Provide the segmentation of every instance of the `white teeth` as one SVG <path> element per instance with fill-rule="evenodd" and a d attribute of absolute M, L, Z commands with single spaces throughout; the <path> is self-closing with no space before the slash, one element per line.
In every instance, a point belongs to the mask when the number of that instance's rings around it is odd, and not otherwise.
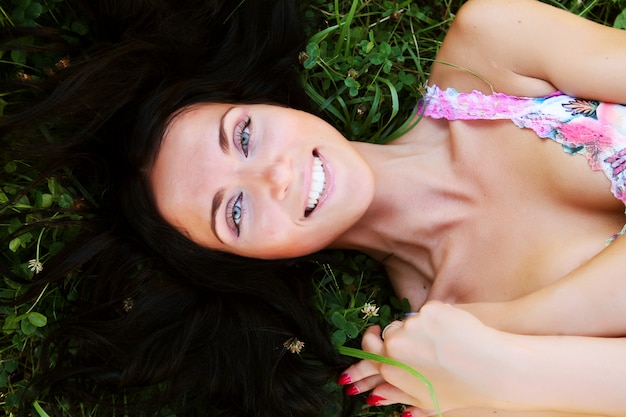
<path fill-rule="evenodd" d="M 316 156 L 314 156 L 314 160 L 312 172 L 311 183 L 311 188 L 308 195 L 307 210 L 307 214 L 311 212 L 315 208 L 319 201 L 320 196 L 325 186 L 325 173 L 323 169 L 321 160 Z"/>

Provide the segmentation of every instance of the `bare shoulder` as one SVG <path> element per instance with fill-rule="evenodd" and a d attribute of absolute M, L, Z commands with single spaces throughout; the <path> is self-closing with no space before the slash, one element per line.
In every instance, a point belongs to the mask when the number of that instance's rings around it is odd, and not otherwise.
<path fill-rule="evenodd" d="M 522 8 L 534 7 L 536 2 L 533 0 L 467 0 L 460 8 L 456 15 L 454 25 L 468 25 L 476 28 L 480 30 L 490 28 L 491 24 L 498 24 L 502 18 L 510 18 L 514 13 Z"/>
<path fill-rule="evenodd" d="M 626 32 L 592 22 L 562 9 L 533 0 L 469 0 L 459 10 L 440 51 L 438 60 L 468 69 L 489 82 L 494 90 L 516 95 L 537 96 L 559 89 L 573 96 L 622 103 L 626 102 L 626 85 L 620 75 L 626 65 Z M 456 77 L 453 71 L 443 69 L 442 75 Z M 433 67 L 433 73 L 442 69 Z"/>
<path fill-rule="evenodd" d="M 468 0 L 458 11 L 441 47 L 430 77 L 430 81 L 443 87 L 451 86 L 461 91 L 478 90 L 488 93 L 495 91 L 521 96 L 540 96 L 549 94 L 557 90 L 549 81 L 528 75 L 516 64 L 514 49 L 520 38 L 525 36 L 516 27 L 527 13 L 537 13 L 535 9 L 536 2 L 532 0 Z M 525 41 L 532 43 L 526 36 Z"/>

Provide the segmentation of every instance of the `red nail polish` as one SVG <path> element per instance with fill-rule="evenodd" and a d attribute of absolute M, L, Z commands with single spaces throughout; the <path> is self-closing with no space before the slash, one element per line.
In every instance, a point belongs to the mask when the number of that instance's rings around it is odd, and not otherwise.
<path fill-rule="evenodd" d="M 352 396 L 355 395 L 359 394 L 360 391 L 356 385 L 350 385 L 346 387 L 345 391 L 346 395 Z"/>
<path fill-rule="evenodd" d="M 350 376 L 346 373 L 345 373 L 341 375 L 340 376 L 338 380 L 338 384 L 343 385 L 347 385 L 353 382 Z"/>
<path fill-rule="evenodd" d="M 412 413 L 408 410 L 407 410 L 402 413 L 401 417 L 413 417 Z"/>
<path fill-rule="evenodd" d="M 380 396 L 376 395 L 371 395 L 366 398 L 366 403 L 371 406 L 377 406 L 379 405 L 381 401 L 385 401 L 386 399 Z"/>

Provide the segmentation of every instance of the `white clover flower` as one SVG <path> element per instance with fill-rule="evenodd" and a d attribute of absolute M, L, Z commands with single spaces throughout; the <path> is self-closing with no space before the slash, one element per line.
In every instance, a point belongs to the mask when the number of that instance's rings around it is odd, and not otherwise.
<path fill-rule="evenodd" d="M 296 353 L 299 354 L 302 350 L 304 348 L 305 344 L 304 342 L 300 341 L 295 337 L 292 337 L 283 343 L 283 346 L 292 353 Z"/>
<path fill-rule="evenodd" d="M 41 272 L 43 269 L 43 263 L 36 259 L 32 259 L 28 261 L 29 269 L 36 274 Z"/>
<path fill-rule="evenodd" d="M 131 311 L 133 309 L 134 305 L 134 299 L 130 297 L 127 297 L 122 301 L 122 305 L 123 311 L 127 313 Z"/>
<path fill-rule="evenodd" d="M 361 310 L 361 313 L 363 313 L 363 320 L 366 320 L 372 317 L 377 317 L 379 312 L 379 307 L 378 307 L 374 304 L 370 303 L 366 303 Z"/>

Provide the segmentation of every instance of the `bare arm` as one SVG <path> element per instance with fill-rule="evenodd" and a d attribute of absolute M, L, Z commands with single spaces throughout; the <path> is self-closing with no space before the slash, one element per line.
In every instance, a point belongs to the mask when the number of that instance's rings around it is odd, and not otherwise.
<path fill-rule="evenodd" d="M 501 332 L 486 326 L 469 314 L 452 306 L 436 302 L 428 302 L 417 316 L 395 324 L 399 326 L 388 329 L 384 342 L 380 337 L 380 329 L 376 327 L 368 330 L 363 339 L 363 349 L 393 358 L 423 373 L 433 385 L 442 409 L 477 408 L 528 411 L 555 411 L 595 415 L 626 416 L 623 387 L 626 382 L 626 339 L 561 336 L 526 336 Z M 434 407 L 427 389 L 419 380 L 397 367 L 367 361 L 363 361 L 345 371 L 359 386 L 361 392 L 374 386 L 372 376 L 378 371 L 388 383 L 377 385 L 372 394 L 384 398 L 383 404 L 398 402 L 412 405 L 431 412 Z"/>
<path fill-rule="evenodd" d="M 599 336 L 626 336 L 626 255 L 626 238 L 621 237 L 593 258 L 560 280 L 551 285 L 519 299 L 504 303 L 482 303 L 459 305 L 463 309 L 470 312 L 488 325 L 508 332 L 524 334 L 557 334 Z"/>
<path fill-rule="evenodd" d="M 590 21 L 565 11 L 534 0 L 469 0 L 459 11 L 442 49 L 443 59 L 471 69 L 492 83 L 495 89 L 507 93 L 521 95 L 544 94 L 540 91 L 532 91 L 544 83 L 573 96 L 611 102 L 626 103 L 626 78 L 623 70 L 626 66 L 626 31 L 611 28 Z"/>

